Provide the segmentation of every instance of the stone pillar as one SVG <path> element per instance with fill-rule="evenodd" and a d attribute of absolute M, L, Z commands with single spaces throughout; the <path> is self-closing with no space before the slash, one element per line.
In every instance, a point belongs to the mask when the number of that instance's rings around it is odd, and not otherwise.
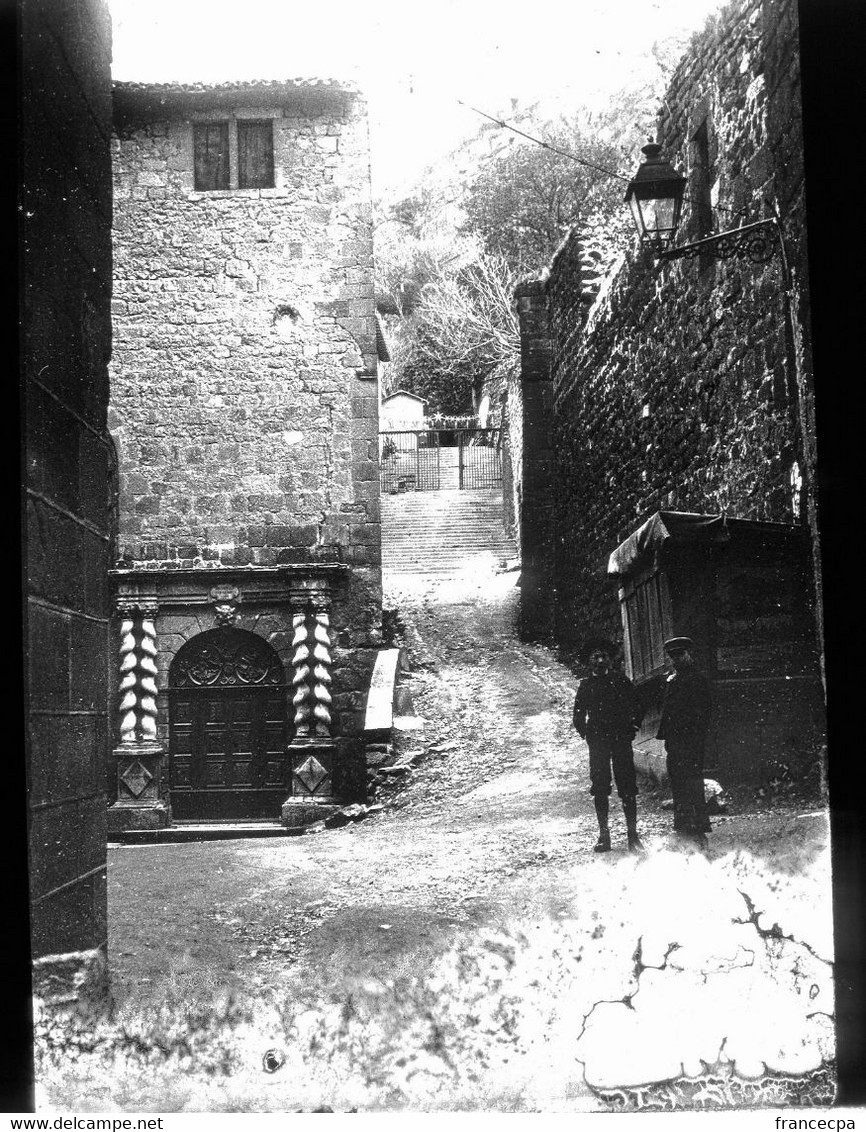
<path fill-rule="evenodd" d="M 282 823 L 288 825 L 305 824 L 331 812 L 336 806 L 333 785 L 333 771 L 337 745 L 333 736 L 330 619 L 331 596 L 326 582 L 319 579 L 300 579 L 290 588 L 290 604 L 292 612 L 292 698 L 294 735 L 288 750 L 291 768 L 291 794 L 282 807 Z"/>
<path fill-rule="evenodd" d="M 120 742 L 112 751 L 116 766 L 116 799 L 108 812 L 108 835 L 126 830 L 163 828 L 170 824 L 170 809 L 164 797 L 164 769 L 165 747 L 157 739 L 156 633 L 155 620 L 158 603 L 154 600 L 120 598 L 116 607 L 120 620 L 119 683 Z"/>
<path fill-rule="evenodd" d="M 521 594 L 519 623 L 521 636 L 528 640 L 549 638 L 553 631 L 554 594 L 553 465 L 553 398 L 546 284 L 544 280 L 532 280 L 519 285 L 515 291 L 521 342 L 522 440 L 522 477 L 520 507 Z"/>
<path fill-rule="evenodd" d="M 331 673 L 329 598 L 325 595 L 317 595 L 316 604 L 307 604 L 300 608 L 293 606 L 293 636 L 292 647 L 294 728 L 296 738 L 308 739 L 312 737 L 330 738 L 332 726 L 330 686 L 332 682 Z"/>

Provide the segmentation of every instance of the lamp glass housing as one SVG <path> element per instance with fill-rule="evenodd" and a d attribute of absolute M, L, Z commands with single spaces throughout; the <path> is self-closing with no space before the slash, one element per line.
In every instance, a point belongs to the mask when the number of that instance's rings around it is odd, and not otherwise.
<path fill-rule="evenodd" d="M 680 221 L 686 179 L 679 173 L 660 155 L 661 147 L 655 144 L 648 144 L 641 149 L 645 156 L 634 177 L 629 183 L 625 199 L 629 203 L 637 230 L 642 242 L 658 249 L 664 248 L 672 242 Z"/>

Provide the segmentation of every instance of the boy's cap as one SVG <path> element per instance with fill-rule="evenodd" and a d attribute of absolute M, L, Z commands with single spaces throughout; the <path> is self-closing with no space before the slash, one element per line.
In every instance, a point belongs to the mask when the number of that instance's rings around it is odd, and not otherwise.
<path fill-rule="evenodd" d="M 612 657 L 616 650 L 614 644 L 601 636 L 587 638 L 582 645 L 579 654 L 580 663 L 586 663 L 590 655 L 596 651 L 602 651 Z"/>

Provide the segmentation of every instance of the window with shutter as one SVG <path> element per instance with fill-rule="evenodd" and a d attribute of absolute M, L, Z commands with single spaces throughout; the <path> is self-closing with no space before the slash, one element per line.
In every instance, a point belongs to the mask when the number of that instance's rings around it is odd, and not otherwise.
<path fill-rule="evenodd" d="M 194 124 L 194 188 L 200 191 L 227 190 L 230 186 L 229 175 L 229 155 L 228 122 L 208 122 Z"/>
<path fill-rule="evenodd" d="M 273 126 L 271 120 L 255 121 L 242 119 L 237 122 L 238 160 L 238 188 L 274 188 L 274 171 Z"/>

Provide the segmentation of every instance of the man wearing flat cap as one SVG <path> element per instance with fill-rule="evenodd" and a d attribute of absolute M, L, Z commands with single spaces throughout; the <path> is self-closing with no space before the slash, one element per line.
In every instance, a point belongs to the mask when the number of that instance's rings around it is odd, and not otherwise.
<path fill-rule="evenodd" d="M 664 647 L 674 669 L 665 683 L 661 717 L 657 737 L 664 740 L 668 772 L 674 804 L 674 829 L 680 840 L 707 849 L 706 835 L 711 829 L 707 814 L 704 790 L 704 752 L 712 705 L 709 681 L 695 666 L 692 656 L 693 641 L 687 637 L 675 637 L 666 641 Z"/>
<path fill-rule="evenodd" d="M 608 641 L 597 636 L 585 641 L 580 654 L 580 661 L 588 666 L 590 674 L 578 685 L 573 712 L 574 726 L 589 748 L 591 790 L 599 826 L 599 836 L 594 848 L 595 853 L 610 851 L 609 800 L 613 773 L 626 820 L 628 850 L 636 854 L 644 850 L 636 829 L 636 799 L 637 789 L 632 742 L 644 714 L 633 685 L 621 672 L 613 670 L 614 646 Z"/>

